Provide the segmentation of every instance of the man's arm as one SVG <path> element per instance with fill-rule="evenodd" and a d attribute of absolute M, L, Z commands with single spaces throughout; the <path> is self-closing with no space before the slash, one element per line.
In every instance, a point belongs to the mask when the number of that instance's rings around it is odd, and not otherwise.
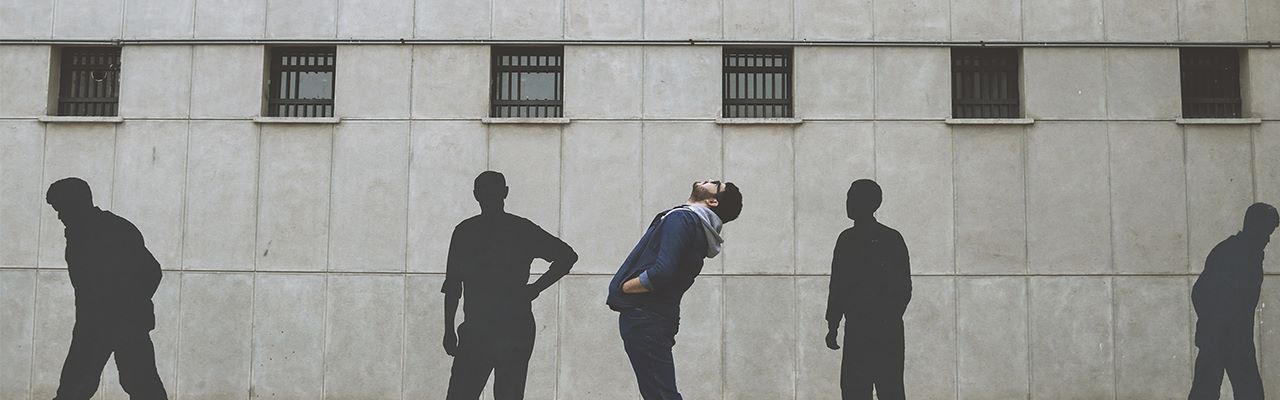
<path fill-rule="evenodd" d="M 909 252 L 904 240 L 901 235 L 895 233 L 894 242 L 895 246 L 891 249 L 890 260 L 892 264 L 890 266 L 890 283 L 893 292 L 896 296 L 896 315 L 899 317 L 903 316 L 912 296 L 912 286 L 910 274 L 910 265 Z"/>
<path fill-rule="evenodd" d="M 682 212 L 672 211 L 660 224 L 657 234 L 660 240 L 658 253 L 653 265 L 644 271 L 638 276 L 623 283 L 623 293 L 630 294 L 638 294 L 659 291 L 671 284 L 678 268 L 679 258 L 692 243 L 695 233 L 701 234 L 702 228 L 696 218 L 700 218 L 690 212 Z"/>
<path fill-rule="evenodd" d="M 445 294 L 444 316 L 445 330 L 443 341 L 443 346 L 446 353 L 451 356 L 455 355 L 458 344 L 455 328 L 455 319 L 457 310 L 463 291 L 463 285 L 460 279 L 459 269 L 461 268 L 460 262 L 461 250 L 458 248 L 462 246 L 458 239 L 458 232 L 456 228 L 451 239 L 446 264 L 446 277 L 441 291 Z"/>
<path fill-rule="evenodd" d="M 845 234 L 843 231 L 838 238 L 836 245 L 833 251 L 826 318 L 828 325 L 828 332 L 825 340 L 828 348 L 835 350 L 840 348 L 837 342 L 837 334 L 840 323 L 844 317 L 845 295 L 849 289 L 846 272 L 848 260 L 848 245 Z"/>
<path fill-rule="evenodd" d="M 551 262 L 547 272 L 543 273 L 534 283 L 528 285 L 530 299 L 536 298 L 540 293 L 569 273 L 572 267 L 578 259 L 577 253 L 565 242 L 534 225 L 535 234 L 540 238 L 538 242 L 540 247 L 541 258 Z"/>

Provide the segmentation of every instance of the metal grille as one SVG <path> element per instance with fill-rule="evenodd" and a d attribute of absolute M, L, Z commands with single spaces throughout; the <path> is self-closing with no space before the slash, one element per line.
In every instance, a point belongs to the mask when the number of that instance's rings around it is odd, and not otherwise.
<path fill-rule="evenodd" d="M 952 48 L 952 114 L 954 118 L 1020 118 L 1018 58 L 1018 50 L 1014 48 Z"/>
<path fill-rule="evenodd" d="M 267 116 L 278 117 L 332 117 L 334 113 L 334 96 L 336 47 L 286 47 L 272 49 L 268 93 Z"/>
<path fill-rule="evenodd" d="M 1180 50 L 1183 117 L 1190 118 L 1237 118 L 1242 116 L 1242 103 L 1240 85 L 1239 52 L 1233 48 L 1185 48 Z"/>
<path fill-rule="evenodd" d="M 491 101 L 490 117 L 563 117 L 563 47 L 495 47 L 492 52 Z"/>
<path fill-rule="evenodd" d="M 120 47 L 69 47 L 62 50 L 60 57 L 59 91 L 57 116 L 115 116 L 118 112 L 120 59 Z"/>
<path fill-rule="evenodd" d="M 727 118 L 786 118 L 793 116 L 791 75 L 792 73 L 792 49 L 739 49 L 725 48 L 723 56 L 723 116 Z"/>

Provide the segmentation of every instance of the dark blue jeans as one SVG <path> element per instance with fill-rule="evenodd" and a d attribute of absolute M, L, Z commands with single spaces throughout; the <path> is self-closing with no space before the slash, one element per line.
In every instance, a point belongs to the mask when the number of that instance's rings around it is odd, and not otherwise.
<path fill-rule="evenodd" d="M 621 311 L 619 319 L 619 327 L 625 350 L 632 365 L 642 397 L 646 400 L 683 400 L 676 387 L 675 367 L 672 354 L 679 321 L 639 308 Z"/>

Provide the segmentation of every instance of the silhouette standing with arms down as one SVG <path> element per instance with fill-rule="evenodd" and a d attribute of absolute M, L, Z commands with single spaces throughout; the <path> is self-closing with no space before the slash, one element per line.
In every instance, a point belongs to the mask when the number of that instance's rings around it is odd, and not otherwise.
<path fill-rule="evenodd" d="M 880 400 L 900 400 L 905 398 L 903 379 L 905 350 L 903 316 L 911 297 L 911 285 L 908 250 L 900 233 L 878 222 L 873 215 L 882 203 L 882 190 L 873 180 L 863 179 L 853 182 L 847 193 L 846 212 L 855 225 L 841 233 L 837 241 L 833 256 L 827 313 L 828 331 L 826 342 L 828 348 L 838 351 L 837 337 L 841 319 L 847 319 L 842 360 L 840 384 L 843 399 L 871 400 L 873 387 Z"/>
<path fill-rule="evenodd" d="M 145 400 L 166 399 L 167 395 L 156 369 L 154 350 L 149 332 L 156 326 L 152 298 L 161 280 L 160 265 L 146 248 L 141 232 L 128 220 L 94 206 L 90 186 L 79 178 L 69 177 L 53 183 L 46 194 L 46 201 L 57 213 L 65 228 L 66 245 L 65 256 L 69 277 L 74 290 L 76 311 L 71 343 L 61 374 L 55 400 L 82 400 L 91 398 L 97 390 L 103 369 L 109 357 L 114 353 L 122 388 L 134 399 Z"/>
<path fill-rule="evenodd" d="M 1242 231 L 1224 240 L 1212 249 L 1207 257 L 1203 271 L 1193 286 L 1192 302 L 1197 315 L 1195 345 L 1200 349 L 1195 362 L 1193 383 L 1188 400 L 1218 399 L 1224 371 L 1229 377 L 1237 400 L 1260 400 L 1264 398 L 1263 387 L 1257 364 L 1253 339 L 1254 315 L 1259 299 L 1263 276 L 1262 262 L 1265 248 L 1280 219 L 1274 206 L 1263 203 L 1256 203 L 1247 208 Z"/>
<path fill-rule="evenodd" d="M 734 184 L 711 180 L 703 180 L 693 184 L 692 192 L 686 203 L 658 214 L 612 279 L 608 290 L 607 305 L 619 313 L 619 329 L 621 338 L 637 379 L 642 397 L 647 400 L 682 400 L 677 388 L 672 350 L 679 324 L 679 307 L 682 296 L 691 286 L 703 267 L 703 259 L 717 256 L 723 242 L 720 233 L 723 224 L 735 220 L 742 210 L 742 194 Z"/>
<path fill-rule="evenodd" d="M 479 398 L 491 372 L 494 376 L 494 395 L 497 400 L 523 399 L 529 361 L 534 347 L 536 329 L 531 303 L 539 294 L 568 273 L 578 257 L 571 247 L 530 221 L 504 211 L 504 202 L 509 190 L 501 173 L 486 170 L 476 177 L 473 192 L 482 212 L 457 224 L 449 246 L 446 276 L 442 291 L 446 295 L 444 350 L 454 358 L 447 394 L 447 400 L 470 400 Z M 531 263 L 536 257 L 552 262 L 548 271 L 529 285 Z M 465 322 L 456 331 L 454 322 L 459 300 L 464 297 Z"/>

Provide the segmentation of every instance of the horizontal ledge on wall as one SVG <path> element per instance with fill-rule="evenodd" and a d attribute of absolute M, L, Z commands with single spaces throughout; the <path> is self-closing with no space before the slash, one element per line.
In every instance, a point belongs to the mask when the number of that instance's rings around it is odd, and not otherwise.
<path fill-rule="evenodd" d="M 1036 120 L 1029 118 L 946 118 L 945 123 L 949 125 L 1032 125 Z"/>
<path fill-rule="evenodd" d="M 803 123 L 804 119 L 794 118 L 717 118 L 715 121 L 716 124 L 727 125 L 795 125 Z"/>
<path fill-rule="evenodd" d="M 569 118 L 482 118 L 480 122 L 487 124 L 547 124 L 560 125 L 569 124 L 570 122 Z"/>
<path fill-rule="evenodd" d="M 249 38 L 129 39 L 112 38 L 92 39 L 0 39 L 0 45 L 220 45 L 407 45 L 666 45 L 670 46 L 693 45 L 720 46 L 758 45 L 771 46 L 878 46 L 901 47 L 1163 47 L 1167 48 L 1188 47 L 1214 47 L 1275 48 L 1277 43 L 1270 41 L 1095 41 L 976 41 L 944 40 L 818 40 L 796 39 L 760 40 L 738 39 L 607 39 L 592 40 L 576 39 L 539 39 L 531 40 L 509 39 L 457 39 L 423 38 L 368 39 L 350 38 L 283 39 Z"/>
<path fill-rule="evenodd" d="M 1177 118 L 1176 123 L 1180 125 L 1255 125 L 1263 123 L 1261 118 Z"/>
<path fill-rule="evenodd" d="M 44 123 L 95 123 L 118 124 L 124 121 L 123 117 L 115 116 L 99 117 L 77 116 L 41 116 L 37 118 L 37 120 Z"/>
<path fill-rule="evenodd" d="M 338 124 L 342 119 L 335 117 L 254 117 L 253 122 L 261 124 Z"/>

